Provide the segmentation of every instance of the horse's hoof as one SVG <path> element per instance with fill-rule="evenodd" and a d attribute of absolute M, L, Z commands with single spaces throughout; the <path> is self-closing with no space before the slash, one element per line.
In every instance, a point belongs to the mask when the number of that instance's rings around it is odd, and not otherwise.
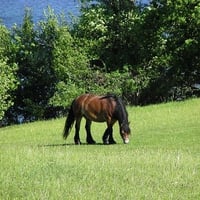
<path fill-rule="evenodd" d="M 79 141 L 75 141 L 75 145 L 81 145 L 81 142 Z"/>
<path fill-rule="evenodd" d="M 109 141 L 103 141 L 104 146 L 105 145 L 109 145 Z"/>
<path fill-rule="evenodd" d="M 113 141 L 109 141 L 109 144 L 117 144 L 114 140 Z"/>
<path fill-rule="evenodd" d="M 87 144 L 92 145 L 96 144 L 96 141 L 92 140 L 94 141 L 87 141 Z"/>

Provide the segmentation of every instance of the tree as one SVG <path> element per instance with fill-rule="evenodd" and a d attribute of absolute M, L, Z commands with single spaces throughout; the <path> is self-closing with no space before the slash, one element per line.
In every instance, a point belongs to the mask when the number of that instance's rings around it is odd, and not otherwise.
<path fill-rule="evenodd" d="M 199 56 L 200 48 L 200 33 L 199 29 L 200 21 L 200 2 L 193 0 L 180 0 L 178 1 L 169 1 L 168 5 L 169 13 L 168 17 L 164 20 L 167 25 L 166 27 L 167 37 L 167 51 L 171 56 L 172 58 L 170 62 L 171 66 L 170 73 L 172 74 L 174 86 L 185 87 L 183 86 L 191 87 L 192 84 L 199 83 L 200 71 L 200 54 Z"/>
<path fill-rule="evenodd" d="M 63 25 L 58 28 L 57 33 L 57 38 L 54 42 L 54 48 L 52 56 L 53 61 L 51 66 L 53 67 L 58 81 L 56 85 L 56 90 L 53 97 L 51 98 L 50 103 L 55 106 L 64 106 L 64 107 L 68 106 L 75 97 L 80 94 L 85 92 L 85 88 L 87 84 L 87 80 L 86 78 L 89 70 L 88 65 L 88 59 L 84 52 L 82 48 L 77 45 L 76 42 L 71 35 L 68 27 Z"/>
<path fill-rule="evenodd" d="M 103 69 L 97 67 L 96 69 L 90 68 L 89 63 L 90 56 L 88 56 L 89 49 L 88 52 L 86 48 L 81 45 L 82 38 L 77 37 L 80 32 L 78 32 L 74 38 L 72 34 L 71 36 L 68 26 L 61 26 L 58 31 L 58 39 L 54 42 L 53 60 L 53 64 L 56 75 L 59 81 L 56 87 L 56 91 L 50 102 L 55 106 L 63 106 L 65 107 L 69 106 L 74 98 L 83 93 L 88 93 L 103 94 L 113 92 L 121 95 L 123 92 L 122 88 L 125 82 L 130 78 L 128 72 L 123 73 L 118 70 L 114 71 L 110 73 L 106 73 Z M 82 24 L 80 31 L 84 31 Z M 89 38 L 86 39 L 89 41 Z"/>
<path fill-rule="evenodd" d="M 13 99 L 12 92 L 16 89 L 17 85 L 17 81 L 16 76 L 17 65 L 14 63 L 9 62 L 8 57 L 8 56 L 10 52 L 11 45 L 10 41 L 10 36 L 9 32 L 6 28 L 5 26 L 0 25 L 0 38 L 1 36 L 0 43 L 0 119 L 1 121 L 4 116 L 6 110 L 7 111 L 10 106 L 13 105 Z"/>
<path fill-rule="evenodd" d="M 195 83 L 199 83 L 199 62 L 200 64 L 199 47 L 200 36 L 199 29 L 199 14 L 200 4 L 195 1 L 180 0 L 178 1 L 172 1 L 152 0 L 150 6 L 144 10 L 144 15 L 142 28 L 143 32 L 140 43 L 142 47 L 141 52 L 142 62 L 145 67 L 145 70 L 150 72 L 146 75 L 150 77 L 150 81 L 148 86 L 143 93 L 143 99 L 150 99 L 147 101 L 155 102 L 172 99 L 181 99 L 193 95 L 192 86 Z"/>
<path fill-rule="evenodd" d="M 125 0 L 115 1 L 116 0 L 108 1 L 104 0 L 100 0 L 94 3 L 85 4 L 85 0 L 82 9 L 82 14 L 79 22 L 75 27 L 75 36 L 86 39 L 89 49 L 89 54 L 93 56 L 92 59 L 100 59 L 104 62 L 107 67 L 108 71 L 122 70 L 124 65 L 132 65 L 137 63 L 138 59 L 138 51 L 139 45 L 136 38 L 135 29 L 137 28 L 137 24 L 139 20 L 139 16 L 140 8 L 136 6 L 134 2 L 129 0 L 123 1 Z"/>
<path fill-rule="evenodd" d="M 14 58 L 17 63 L 19 67 L 17 73 L 18 78 L 20 83 L 16 91 L 16 96 L 14 104 L 10 110 L 11 111 L 6 114 L 15 121 L 17 120 L 17 116 L 21 116 L 25 121 L 27 121 L 44 118 L 45 117 L 45 113 L 48 108 L 48 102 L 51 96 L 53 96 L 55 86 L 56 82 L 54 71 L 52 67 L 52 52 L 54 47 L 53 44 L 56 39 L 57 32 L 58 26 L 58 22 L 56 16 L 52 13 L 50 9 L 47 13 L 46 17 L 46 21 L 42 22 L 36 28 L 32 20 L 31 10 L 25 10 L 25 14 L 22 25 L 18 27 L 14 27 L 12 31 L 13 38 L 12 39 L 13 45 L 15 46 L 14 50 L 15 54 Z"/>

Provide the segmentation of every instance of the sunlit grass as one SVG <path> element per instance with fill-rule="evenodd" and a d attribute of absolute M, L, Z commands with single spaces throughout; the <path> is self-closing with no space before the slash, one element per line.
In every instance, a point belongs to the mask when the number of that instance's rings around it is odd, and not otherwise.
<path fill-rule="evenodd" d="M 114 199 L 198 199 L 200 196 L 200 133 L 199 129 L 200 125 L 200 99 L 194 99 L 184 102 L 163 104 L 144 107 L 128 107 L 129 117 L 132 131 L 131 140 L 128 145 L 124 145 L 119 135 L 118 124 L 114 126 L 114 137 L 118 144 L 114 145 L 102 145 L 101 138 L 106 125 L 104 124 L 93 123 L 92 128 L 94 138 L 98 144 L 96 145 L 85 145 L 77 146 L 73 145 L 74 128 L 67 140 L 63 142 L 62 133 L 65 119 L 60 119 L 8 127 L 0 129 L 0 199 Z M 83 144 L 85 141 L 84 120 L 82 120 L 81 137 Z"/>

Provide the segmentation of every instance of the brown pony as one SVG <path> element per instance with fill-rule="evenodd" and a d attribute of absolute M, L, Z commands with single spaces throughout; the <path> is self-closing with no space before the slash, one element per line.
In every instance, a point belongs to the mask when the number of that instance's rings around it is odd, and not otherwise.
<path fill-rule="evenodd" d="M 104 144 L 114 144 L 116 143 L 113 138 L 113 126 L 117 120 L 119 122 L 120 134 L 125 144 L 129 143 L 130 127 L 129 129 L 128 115 L 124 105 L 121 99 L 115 95 L 98 96 L 91 94 L 85 94 L 76 98 L 72 103 L 65 124 L 63 135 L 64 139 L 67 138 L 74 123 L 76 120 L 75 127 L 75 133 L 74 140 L 75 144 L 81 144 L 79 135 L 80 125 L 82 117 L 86 118 L 86 123 L 85 127 L 87 134 L 86 140 L 88 144 L 96 144 L 91 134 L 91 125 L 92 121 L 97 122 L 107 122 L 107 127 L 102 138 Z"/>

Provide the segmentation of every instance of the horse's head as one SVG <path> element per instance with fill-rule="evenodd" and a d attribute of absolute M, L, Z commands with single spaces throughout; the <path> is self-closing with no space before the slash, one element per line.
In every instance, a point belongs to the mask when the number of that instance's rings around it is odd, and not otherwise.
<path fill-rule="evenodd" d="M 120 127 L 120 133 L 123 140 L 125 144 L 128 144 L 129 142 L 129 136 L 131 132 L 129 127 L 129 123 L 122 123 Z"/>

